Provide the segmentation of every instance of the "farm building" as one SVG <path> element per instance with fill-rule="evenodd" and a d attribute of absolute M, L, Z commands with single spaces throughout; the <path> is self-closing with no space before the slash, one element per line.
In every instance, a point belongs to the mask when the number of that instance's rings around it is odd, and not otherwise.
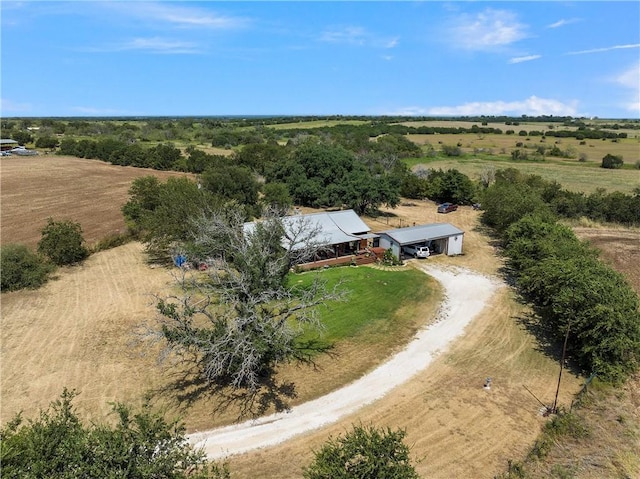
<path fill-rule="evenodd" d="M 10 139 L 0 139 L 0 151 L 6 151 L 10 150 L 19 144 L 18 143 L 18 142 L 14 140 Z"/>
<path fill-rule="evenodd" d="M 463 240 L 464 232 L 449 223 L 437 223 L 433 224 L 421 225 L 384 231 L 379 233 L 380 237 L 380 247 L 387 249 L 391 249 L 393 253 L 397 258 L 401 258 L 402 248 L 411 245 L 415 245 L 428 246 L 433 253 L 442 253 L 450 256 L 462 254 Z"/>

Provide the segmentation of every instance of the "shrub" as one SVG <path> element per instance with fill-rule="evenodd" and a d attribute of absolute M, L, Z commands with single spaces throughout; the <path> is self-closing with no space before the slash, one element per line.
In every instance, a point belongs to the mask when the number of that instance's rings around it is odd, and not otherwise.
<path fill-rule="evenodd" d="M 192 447 L 186 439 L 184 426 L 176 421 L 167 421 L 158 413 L 153 412 L 146 403 L 139 412 L 123 404 L 112 404 L 116 419 L 116 426 L 93 423 L 87 427 L 82 424 L 72 404 L 76 392 L 65 389 L 60 397 L 36 418 L 25 422 L 19 414 L 0 430 L 0 457 L 2 461 L 3 477 L 14 478 L 125 478 L 150 479 L 154 478 L 191 479 L 230 479 L 226 464 L 207 463 L 203 452 Z"/>
<path fill-rule="evenodd" d="M 616 155 L 608 154 L 603 157 L 601 167 L 609 169 L 618 169 L 622 167 L 624 162 L 622 156 Z"/>
<path fill-rule="evenodd" d="M 444 155 L 449 157 L 458 156 L 462 156 L 463 153 L 459 145 L 455 146 L 449 145 L 443 145 L 442 147 L 442 151 Z"/>
<path fill-rule="evenodd" d="M 303 469 L 303 476 L 307 479 L 352 479 L 387 478 L 410 479 L 419 477 L 410 462 L 409 449 L 403 442 L 405 431 L 401 430 L 393 431 L 389 429 L 383 430 L 373 427 L 355 426 L 352 431 L 341 437 L 331 438 L 320 450 L 315 452 L 315 460 L 308 468 Z"/>
<path fill-rule="evenodd" d="M 59 266 L 72 264 L 83 260 L 89 255 L 89 251 L 84 245 L 84 241 L 80 224 L 72 222 L 68 220 L 56 222 L 50 217 L 47 224 L 42 231 L 42 237 L 38 244 L 38 252 L 49 258 L 50 261 Z"/>
<path fill-rule="evenodd" d="M 94 244 L 90 249 L 91 253 L 95 253 L 97 252 L 106 250 L 121 246 L 133 240 L 134 237 L 131 232 L 128 231 L 123 233 L 116 233 L 110 234 L 106 236 Z"/>
<path fill-rule="evenodd" d="M 16 244 L 9 244 L 0 249 L 1 264 L 0 267 L 1 273 L 0 280 L 0 291 L 12 291 L 27 288 L 35 289 L 39 287 L 47 281 L 50 273 L 55 269 L 53 265 L 47 262 L 24 245 Z"/>

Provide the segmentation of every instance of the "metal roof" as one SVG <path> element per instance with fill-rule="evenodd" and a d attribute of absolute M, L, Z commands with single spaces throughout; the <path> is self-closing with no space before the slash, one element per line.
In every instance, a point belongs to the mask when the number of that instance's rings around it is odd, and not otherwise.
<path fill-rule="evenodd" d="M 355 241 L 363 238 L 362 234 L 368 233 L 370 229 L 359 217 L 353 210 L 344 210 L 335 212 L 321 212 L 317 213 L 288 216 L 282 218 L 286 230 L 291 233 L 299 232 L 300 228 L 303 227 L 308 231 L 318 231 L 312 242 L 318 245 L 331 245 Z M 251 231 L 256 223 L 245 223 L 244 227 L 247 232 Z M 284 239 L 285 247 L 288 246 L 286 237 Z M 304 247 L 304 245 L 299 245 L 299 247 Z M 286 236 L 295 236 L 293 234 Z"/>
<path fill-rule="evenodd" d="M 448 223 L 435 223 L 433 224 L 421 225 L 384 231 L 379 234 L 386 235 L 391 238 L 400 245 L 410 244 L 426 240 L 432 240 L 444 238 L 465 233 L 463 231 Z"/>
<path fill-rule="evenodd" d="M 17 144 L 18 142 L 14 140 L 10 139 L 0 139 L 0 144 Z"/>

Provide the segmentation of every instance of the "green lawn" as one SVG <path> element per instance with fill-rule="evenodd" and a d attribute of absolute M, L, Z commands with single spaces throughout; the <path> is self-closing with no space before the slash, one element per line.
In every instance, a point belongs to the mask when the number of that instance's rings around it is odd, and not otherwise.
<path fill-rule="evenodd" d="M 368 343 L 385 339 L 393 331 L 410 327 L 414 318 L 412 314 L 402 314 L 411 311 L 417 304 L 436 300 L 430 278 L 423 273 L 412 269 L 400 271 L 386 271 L 365 267 L 340 267 L 294 275 L 290 278 L 293 284 L 306 287 L 318 274 L 331 287 L 339 281 L 343 282 L 342 288 L 348 291 L 347 301 L 339 302 L 334 301 L 320 307 L 318 312 L 325 329 L 322 335 L 322 340 L 331 343 L 343 340 Z M 318 332 L 310 332 L 302 339 L 313 339 Z"/>

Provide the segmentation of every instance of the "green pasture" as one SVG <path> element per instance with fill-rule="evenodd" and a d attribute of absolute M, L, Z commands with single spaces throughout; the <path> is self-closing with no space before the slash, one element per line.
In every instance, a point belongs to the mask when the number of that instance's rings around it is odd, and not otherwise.
<path fill-rule="evenodd" d="M 371 123 L 370 121 L 360 120 L 348 120 L 318 120 L 302 121 L 287 123 L 268 125 L 264 127 L 277 130 L 298 129 L 309 129 L 316 128 L 333 127 L 337 125 L 358 125 Z"/>
<path fill-rule="evenodd" d="M 326 282 L 329 289 L 341 281 L 341 288 L 349 292 L 345 301 L 333 301 L 319 307 L 317 312 L 324 327 L 320 340 L 329 344 L 342 340 L 364 343 L 383 342 L 393 342 L 394 333 L 410 327 L 415 318 L 410 312 L 417 304 L 437 300 L 434 287 L 428 276 L 423 273 L 413 269 L 398 271 L 387 271 L 364 267 L 339 267 L 293 275 L 290 279 L 293 286 L 304 287 L 310 285 L 313 279 L 317 277 Z M 318 333 L 314 331 L 304 335 L 303 340 L 315 339 Z"/>
<path fill-rule="evenodd" d="M 602 188 L 608 192 L 619 191 L 630 195 L 635 189 L 640 187 L 640 170 L 629 168 L 613 170 L 609 169 L 604 169 L 594 165 L 582 164 L 578 162 L 570 163 L 559 161 L 527 162 L 518 162 L 507 159 L 484 159 L 475 157 L 473 158 L 451 159 L 438 158 L 434 159 L 412 159 L 406 161 L 410 166 L 423 165 L 428 168 L 445 170 L 456 169 L 473 179 L 479 179 L 484 171 L 490 169 L 499 170 L 497 169 L 515 168 L 527 174 L 534 174 L 551 181 L 556 181 L 568 190 L 589 194 L 595 192 L 598 188 Z"/>

